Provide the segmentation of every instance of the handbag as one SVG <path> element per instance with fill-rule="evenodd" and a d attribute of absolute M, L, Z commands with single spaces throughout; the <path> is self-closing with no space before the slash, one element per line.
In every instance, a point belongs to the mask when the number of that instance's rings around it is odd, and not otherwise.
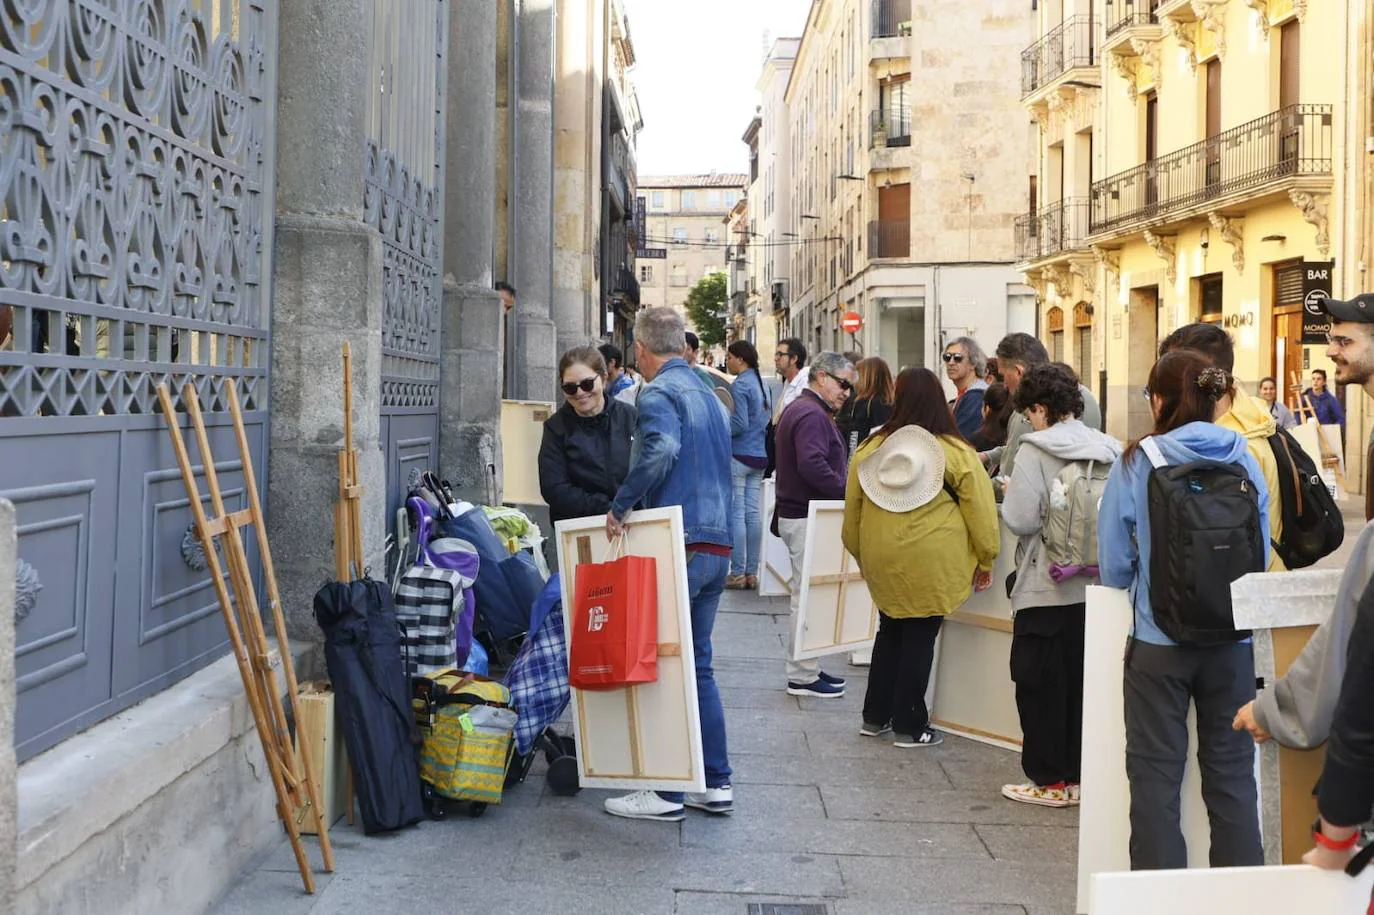
<path fill-rule="evenodd" d="M 510 694 L 505 686 L 497 682 L 452 670 L 416 681 L 413 705 L 423 741 L 419 756 L 420 777 L 438 794 L 449 799 L 495 804 L 501 803 L 517 713 L 509 708 Z"/>
<path fill-rule="evenodd" d="M 623 533 L 613 546 L 613 560 L 603 563 L 584 563 L 576 566 L 569 652 L 569 685 L 581 689 L 609 689 L 634 684 L 652 682 L 657 679 L 657 626 L 658 618 L 656 560 L 651 557 L 623 555 L 624 537 Z"/>

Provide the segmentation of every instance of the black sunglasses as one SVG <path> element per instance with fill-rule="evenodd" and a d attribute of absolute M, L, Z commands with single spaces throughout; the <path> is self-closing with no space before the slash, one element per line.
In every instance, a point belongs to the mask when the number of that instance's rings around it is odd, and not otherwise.
<path fill-rule="evenodd" d="M 819 373 L 831 378 L 840 386 L 843 391 L 850 392 L 853 388 L 853 383 L 845 379 L 829 373 Z"/>
<path fill-rule="evenodd" d="M 561 386 L 565 395 L 570 397 L 575 395 L 579 389 L 583 392 L 590 393 L 594 390 L 596 381 L 596 375 L 575 383 L 563 383 Z"/>
<path fill-rule="evenodd" d="M 960 353 L 948 353 L 942 354 L 942 360 L 947 364 L 952 362 L 957 363 L 962 362 L 965 358 L 964 354 Z"/>

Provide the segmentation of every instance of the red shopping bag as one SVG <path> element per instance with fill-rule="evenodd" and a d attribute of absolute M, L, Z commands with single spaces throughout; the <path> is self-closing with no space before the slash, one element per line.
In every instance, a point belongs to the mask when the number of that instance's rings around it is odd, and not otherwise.
<path fill-rule="evenodd" d="M 657 627 L 658 619 L 656 562 L 652 557 L 623 556 L 606 563 L 584 563 L 575 567 L 574 603 L 569 658 L 569 685 L 581 689 L 608 689 L 627 685 L 652 682 L 657 679 Z"/>

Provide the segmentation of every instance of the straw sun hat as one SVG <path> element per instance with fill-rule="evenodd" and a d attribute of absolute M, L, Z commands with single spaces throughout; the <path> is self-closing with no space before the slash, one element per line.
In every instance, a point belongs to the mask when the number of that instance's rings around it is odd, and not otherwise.
<path fill-rule="evenodd" d="M 881 445 L 859 465 L 858 476 L 863 491 L 877 507 L 895 513 L 909 512 L 930 502 L 942 490 L 945 465 L 944 449 L 929 431 L 917 425 L 907 425 L 890 434 Z"/>

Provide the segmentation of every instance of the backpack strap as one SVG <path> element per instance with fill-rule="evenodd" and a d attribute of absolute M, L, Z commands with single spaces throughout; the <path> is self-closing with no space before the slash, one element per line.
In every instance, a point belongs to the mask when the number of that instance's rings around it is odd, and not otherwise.
<path fill-rule="evenodd" d="M 1164 457 L 1153 437 L 1151 436 L 1141 440 L 1139 444 L 1142 451 L 1146 454 L 1152 465 L 1155 469 L 1159 469 L 1168 466 L 1168 462 Z"/>

